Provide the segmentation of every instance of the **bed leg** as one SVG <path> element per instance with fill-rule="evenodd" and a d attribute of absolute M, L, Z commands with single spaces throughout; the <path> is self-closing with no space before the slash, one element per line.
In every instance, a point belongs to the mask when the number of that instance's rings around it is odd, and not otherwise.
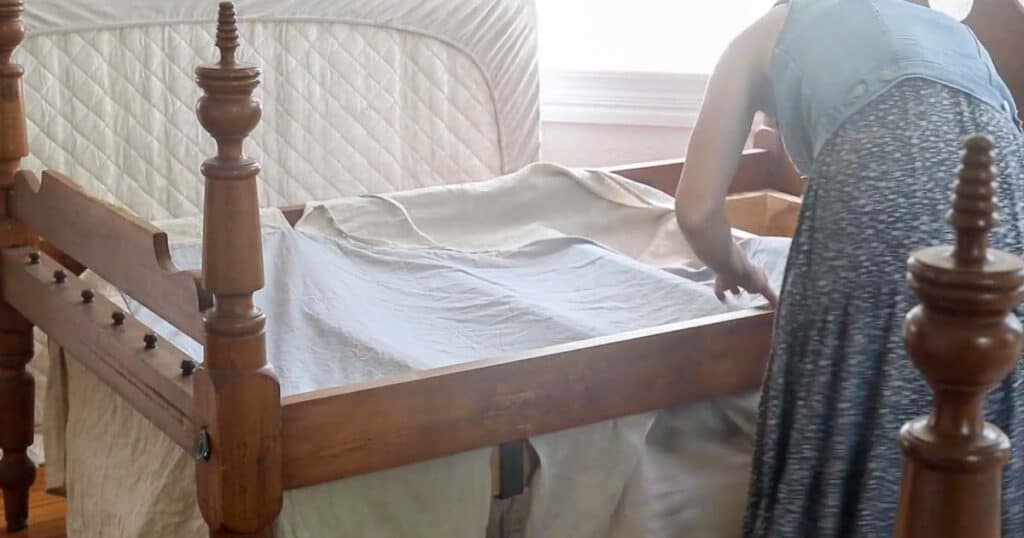
<path fill-rule="evenodd" d="M 5 519 L 8 533 L 27 528 L 29 487 L 35 482 L 36 467 L 27 454 L 27 449 L 33 442 L 35 378 L 25 369 L 33 354 L 33 338 L 31 325 L 8 305 L 0 302 L 0 448 L 4 452 L 0 461 L 0 486 L 3 490 Z"/>

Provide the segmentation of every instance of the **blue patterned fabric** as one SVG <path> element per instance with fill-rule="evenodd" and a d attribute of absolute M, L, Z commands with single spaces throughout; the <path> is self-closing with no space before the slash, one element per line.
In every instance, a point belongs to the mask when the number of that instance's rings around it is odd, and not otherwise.
<path fill-rule="evenodd" d="M 1024 253 L 1024 139 L 1005 113 L 959 90 L 923 78 L 905 79 L 851 117 L 824 146 L 814 166 L 784 279 L 772 357 L 764 386 L 745 537 L 891 537 L 903 462 L 897 440 L 902 423 L 928 412 L 932 395 L 906 355 L 902 333 L 903 318 L 917 302 L 906 288 L 907 255 L 918 248 L 953 242 L 952 232 L 945 219 L 965 137 L 985 133 L 995 141 L 1000 226 L 990 237 L 992 246 L 1016 253 Z M 1024 537 L 1024 366 L 1019 366 L 988 399 L 987 418 L 1008 433 L 1016 450 L 1004 474 L 1004 537 Z"/>
<path fill-rule="evenodd" d="M 1017 114 L 1011 93 L 997 72 L 988 53 L 967 26 L 940 12 L 903 0 L 789 0 L 787 20 L 776 43 L 771 70 L 778 124 L 787 148 L 797 167 L 807 173 L 824 144 L 849 117 L 894 84 L 908 77 L 923 77 L 955 87 L 1001 110 L 1011 118 Z"/>

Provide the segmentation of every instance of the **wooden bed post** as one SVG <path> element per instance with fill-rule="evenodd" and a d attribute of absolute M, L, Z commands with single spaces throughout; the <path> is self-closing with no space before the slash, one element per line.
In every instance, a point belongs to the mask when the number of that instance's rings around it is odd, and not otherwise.
<path fill-rule="evenodd" d="M 905 329 L 906 346 L 912 359 L 935 393 L 932 414 L 906 423 L 901 432 L 901 445 L 906 459 L 895 532 L 897 537 L 995 538 L 1001 536 L 1002 469 L 1009 457 L 1010 447 L 1008 437 L 995 426 L 983 420 L 984 395 L 1013 369 L 1022 351 L 1021 325 L 1013 310 L 1024 297 L 1024 262 L 1011 254 L 987 248 L 986 234 L 996 225 L 991 149 L 991 142 L 980 136 L 966 142 L 966 153 L 948 219 L 956 231 L 956 247 L 933 247 L 913 253 L 909 263 L 909 284 L 922 303 L 908 314 Z"/>
<path fill-rule="evenodd" d="M 25 369 L 33 354 L 32 326 L 13 308 L 4 301 L 0 306 L 0 448 L 4 451 L 0 462 L 0 485 L 3 489 L 5 516 L 8 533 L 27 527 L 28 505 L 28 491 L 35 479 L 36 467 L 27 455 L 27 449 L 33 441 L 35 383 L 32 375 Z M 8 209 L 15 171 L 19 168 L 21 159 L 28 154 L 25 113 L 22 100 L 21 79 L 23 68 L 12 62 L 11 55 L 26 33 L 21 18 L 24 8 L 22 0 L 0 0 L 0 192 L 0 247 L 4 248 L 26 244 L 27 236 L 20 225 L 13 221 Z"/>
<path fill-rule="evenodd" d="M 220 4 L 216 44 L 221 54 L 218 64 L 197 67 L 197 83 L 206 91 L 196 107 L 201 124 L 217 141 L 219 155 L 203 163 L 202 172 L 206 178 L 202 277 L 205 288 L 214 296 L 214 306 L 204 318 L 206 336 L 204 365 L 197 371 L 195 389 L 197 440 L 197 484 L 200 509 L 214 537 L 245 536 L 270 538 L 272 524 L 282 505 L 281 409 L 280 390 L 276 374 L 266 358 L 265 316 L 253 303 L 253 293 L 264 286 L 262 250 L 256 179 L 260 166 L 242 153 L 244 140 L 260 121 L 262 107 L 251 95 L 259 83 L 260 71 L 255 65 L 239 63 L 234 56 L 239 43 L 233 4 Z"/>

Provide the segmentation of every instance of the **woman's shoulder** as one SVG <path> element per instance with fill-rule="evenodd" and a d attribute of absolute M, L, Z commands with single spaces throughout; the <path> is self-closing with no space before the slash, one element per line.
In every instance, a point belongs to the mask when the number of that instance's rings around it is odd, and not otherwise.
<path fill-rule="evenodd" d="M 776 42 L 781 33 L 787 19 L 789 8 L 787 0 L 783 0 L 749 26 L 734 39 L 729 47 L 733 53 L 744 58 L 750 63 L 749 67 L 765 75 L 769 73 L 771 61 Z"/>

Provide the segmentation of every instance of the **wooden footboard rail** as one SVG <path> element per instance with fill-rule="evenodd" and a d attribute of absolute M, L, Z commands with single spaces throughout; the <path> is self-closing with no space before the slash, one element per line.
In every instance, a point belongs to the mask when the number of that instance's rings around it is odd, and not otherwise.
<path fill-rule="evenodd" d="M 287 488 L 300 487 L 410 463 L 689 402 L 753 390 L 760 385 L 770 345 L 773 317 L 772 312 L 744 311 L 537 350 L 531 353 L 474 362 L 295 396 L 284 399 L 284 481 Z"/>

